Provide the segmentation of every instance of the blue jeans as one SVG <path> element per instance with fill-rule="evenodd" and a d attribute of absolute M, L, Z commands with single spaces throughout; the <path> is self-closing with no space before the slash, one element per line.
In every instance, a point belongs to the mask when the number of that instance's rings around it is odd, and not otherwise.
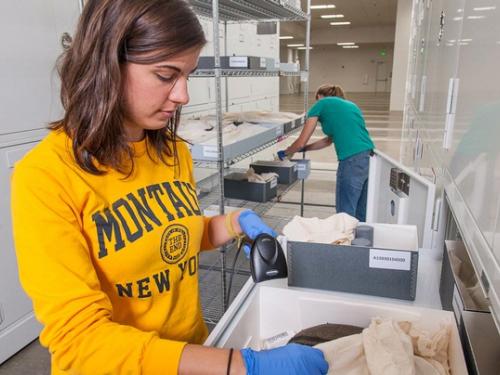
<path fill-rule="evenodd" d="M 339 162 L 337 173 L 336 190 L 336 209 L 337 213 L 344 212 L 364 222 L 366 218 L 367 190 L 369 167 L 369 163 L 371 151 L 369 150 L 354 155 Z"/>

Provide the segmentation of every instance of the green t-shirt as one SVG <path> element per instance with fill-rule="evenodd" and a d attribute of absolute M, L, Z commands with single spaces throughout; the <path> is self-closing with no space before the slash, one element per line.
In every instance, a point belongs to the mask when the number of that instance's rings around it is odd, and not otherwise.
<path fill-rule="evenodd" d="M 343 160 L 351 156 L 361 152 L 374 149 L 374 145 L 366 128 L 364 119 L 361 111 L 355 103 L 338 97 L 327 97 L 319 99 L 308 111 L 307 117 L 317 117 L 321 125 L 323 132 L 333 140 L 337 154 L 338 160 Z"/>

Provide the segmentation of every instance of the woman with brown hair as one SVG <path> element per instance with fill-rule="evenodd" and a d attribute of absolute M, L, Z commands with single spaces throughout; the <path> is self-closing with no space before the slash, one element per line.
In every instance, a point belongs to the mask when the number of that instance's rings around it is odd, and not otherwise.
<path fill-rule="evenodd" d="M 33 302 L 35 314 L 44 327 L 39 339 L 52 354 L 52 374 L 152 374 L 326 373 L 328 367 L 320 351 L 299 345 L 288 345 L 280 349 L 259 352 L 248 349 L 237 351 L 204 347 L 207 330 L 202 318 L 198 286 L 198 260 L 200 251 L 217 247 L 243 234 L 252 239 L 262 233 L 277 235 L 251 210 L 208 218 L 202 216 L 196 194 L 191 157 L 186 144 L 176 136 L 181 107 L 188 102 L 187 81 L 190 73 L 196 69 L 199 53 L 206 42 L 200 23 L 184 0 L 88 0 L 80 19 L 73 43 L 62 57 L 60 68 L 62 101 L 65 112 L 62 119 L 51 124 L 49 135 L 16 165 L 12 181 L 13 228 L 21 282 Z"/>
<path fill-rule="evenodd" d="M 308 110 L 306 122 L 299 137 L 287 149 L 278 152 L 278 156 L 281 160 L 298 152 L 318 150 L 329 147 L 333 142 L 339 163 L 337 171 L 336 188 L 336 209 L 337 213 L 344 212 L 362 221 L 366 221 L 366 208 L 369 165 L 369 158 L 373 153 L 374 145 L 366 127 L 362 112 L 356 104 L 346 99 L 343 89 L 337 85 L 326 84 L 319 87 L 316 93 L 316 103 Z M 307 145 L 319 121 L 326 137 Z"/>

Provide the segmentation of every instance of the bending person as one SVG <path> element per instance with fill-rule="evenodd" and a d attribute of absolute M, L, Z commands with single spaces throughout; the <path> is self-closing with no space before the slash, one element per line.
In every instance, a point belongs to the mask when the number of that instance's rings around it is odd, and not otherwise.
<path fill-rule="evenodd" d="M 373 153 L 374 145 L 367 130 L 361 110 L 356 104 L 346 99 L 342 87 L 331 85 L 321 85 L 316 92 L 316 103 L 308 110 L 306 122 L 301 133 L 295 142 L 286 149 L 278 152 L 280 159 L 292 156 L 295 152 L 319 150 L 327 147 L 334 143 L 337 156 L 339 162 L 336 181 L 336 209 L 337 213 L 344 212 L 362 221 L 366 221 L 366 207 L 369 164 L 369 158 Z M 319 120 L 325 137 L 311 144 L 307 144 L 315 129 Z"/>
<path fill-rule="evenodd" d="M 39 340 L 51 353 L 52 375 L 75 374 L 248 374 L 325 374 L 328 367 L 320 350 L 297 345 L 288 345 L 278 349 L 265 351 L 219 349 L 202 346 L 207 334 L 200 303 L 198 269 L 200 251 L 218 247 L 243 233 L 252 239 L 261 233 L 276 234 L 252 211 L 246 210 L 225 216 L 203 217 L 197 199 L 191 156 L 186 145 L 176 134 L 182 105 L 188 104 L 187 79 L 196 68 L 200 51 L 206 42 L 200 22 L 184 0 L 87 0 L 72 44 L 62 57 L 60 68 L 62 101 L 65 111 L 63 118 L 51 124 L 49 135 L 15 166 L 12 183 L 13 228 L 21 283 L 32 300 L 36 317 L 44 325 Z"/>

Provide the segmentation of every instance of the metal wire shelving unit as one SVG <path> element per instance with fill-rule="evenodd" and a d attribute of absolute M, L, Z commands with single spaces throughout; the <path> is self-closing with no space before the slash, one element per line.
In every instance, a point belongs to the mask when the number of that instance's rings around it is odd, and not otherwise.
<path fill-rule="evenodd" d="M 305 70 L 301 72 L 288 72 L 257 70 L 221 69 L 220 58 L 220 48 L 219 43 L 214 43 L 214 69 L 208 70 L 197 70 L 192 77 L 214 77 L 215 81 L 216 127 L 217 133 L 217 165 L 219 173 L 219 214 L 224 214 L 225 199 L 224 194 L 224 170 L 228 162 L 224 157 L 222 114 L 222 89 L 221 78 L 226 77 L 265 77 L 295 75 L 300 75 L 304 85 L 304 107 L 307 111 L 308 103 L 308 88 L 311 12 L 311 0 L 307 0 L 307 13 L 297 8 L 293 7 L 281 0 L 188 0 L 194 11 L 201 16 L 211 18 L 213 25 L 213 41 L 219 41 L 219 22 L 224 22 L 225 30 L 228 22 L 249 22 L 253 21 L 262 22 L 293 21 L 306 22 Z M 225 305 L 226 297 L 226 248 L 224 245 L 220 250 L 221 295 L 222 311 L 226 310 L 227 306 Z M 268 147 L 276 142 L 270 142 L 260 147 Z"/>

